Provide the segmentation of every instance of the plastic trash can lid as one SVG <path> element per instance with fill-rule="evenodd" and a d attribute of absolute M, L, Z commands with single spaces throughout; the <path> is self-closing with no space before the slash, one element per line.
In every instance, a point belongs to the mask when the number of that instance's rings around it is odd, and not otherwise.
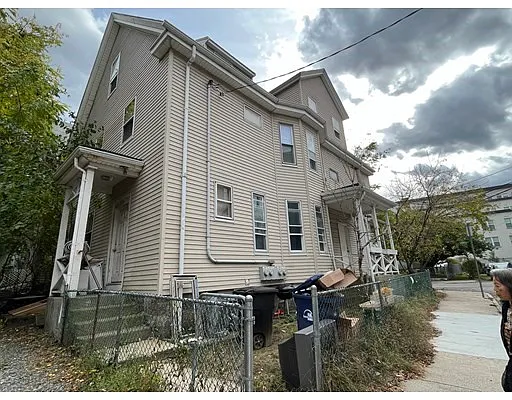
<path fill-rule="evenodd" d="M 258 287 L 254 286 L 252 287 L 246 287 L 235 289 L 234 289 L 233 293 L 235 294 L 244 295 L 263 294 L 268 293 L 272 293 L 274 294 L 278 292 L 278 289 L 274 287 L 268 287 L 260 286 Z"/>
<path fill-rule="evenodd" d="M 315 275 L 314 275 L 309 278 L 301 284 L 296 287 L 294 291 L 300 291 L 308 288 L 314 285 L 323 275 L 324 274 L 317 274 Z"/>

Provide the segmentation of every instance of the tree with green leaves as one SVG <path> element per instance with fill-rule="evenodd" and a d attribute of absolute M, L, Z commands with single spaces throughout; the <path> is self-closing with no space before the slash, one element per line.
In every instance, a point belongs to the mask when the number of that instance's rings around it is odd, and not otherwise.
<path fill-rule="evenodd" d="M 59 98 L 66 92 L 61 83 L 62 77 L 59 70 L 51 66 L 48 49 L 61 45 L 61 34 L 56 27 L 39 25 L 34 18 L 22 18 L 14 9 L 1 9 L 0 14 L 0 289 L 15 293 L 28 284 L 36 291 L 44 291 L 44 288 L 37 288 L 37 283 L 46 286 L 51 276 L 55 249 L 59 228 L 63 197 L 63 190 L 54 183 L 53 174 L 77 144 L 88 144 L 90 129 L 73 123 L 67 130 L 68 139 L 64 139 L 55 134 L 57 123 L 63 125 L 62 119 L 68 109 Z M 12 270 L 20 271 L 17 278 L 12 278 Z M 10 282 L 5 280 L 7 272 L 11 272 Z"/>
<path fill-rule="evenodd" d="M 434 163 L 419 165 L 401 177 L 396 177 L 388 188 L 391 197 L 397 201 L 398 206 L 394 211 L 389 213 L 393 236 L 400 260 L 405 263 L 409 272 L 413 272 L 413 264 L 418 262 L 422 269 L 433 267 L 437 261 L 455 255 L 469 254 L 471 250 L 465 227 L 467 221 L 471 222 L 474 232 L 485 226 L 488 204 L 483 191 L 474 188 L 470 189 L 463 189 L 463 175 L 455 168 L 448 168 L 439 160 Z M 473 238 L 477 257 L 489 248 L 481 235 L 477 234 Z"/>

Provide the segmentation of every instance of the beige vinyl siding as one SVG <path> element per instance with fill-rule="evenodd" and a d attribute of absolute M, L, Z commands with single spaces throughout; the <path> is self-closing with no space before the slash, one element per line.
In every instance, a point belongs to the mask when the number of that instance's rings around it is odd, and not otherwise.
<path fill-rule="evenodd" d="M 213 257 L 220 259 L 270 259 L 279 260 L 280 251 L 271 131 L 270 126 L 270 115 L 254 104 L 246 101 L 236 92 L 221 96 L 212 89 L 211 104 L 211 173 L 212 183 L 210 188 L 211 232 L 211 248 Z M 206 186 L 207 168 L 206 161 L 207 139 L 206 110 L 207 83 L 212 78 L 194 65 L 191 69 L 190 94 L 186 237 L 185 250 L 185 273 L 198 274 L 200 290 L 221 290 L 245 285 L 247 278 L 252 286 L 260 283 L 258 265 L 214 264 L 208 259 L 206 249 Z M 184 83 L 186 60 L 174 53 L 172 89 L 171 136 L 168 183 L 168 204 L 166 218 L 165 270 L 163 292 L 168 292 L 171 275 L 178 272 L 178 264 L 181 188 L 180 178 L 182 162 Z M 264 195 L 266 202 L 268 237 L 268 253 L 254 252 L 252 213 L 252 192 Z M 234 221 L 215 220 L 215 182 L 232 187 Z M 244 105 L 262 115 L 263 128 L 258 128 L 244 120 Z"/>
<path fill-rule="evenodd" d="M 322 147 L 322 158 L 324 163 L 323 176 L 325 178 L 326 186 L 326 190 L 331 190 L 337 187 L 342 187 L 350 185 L 358 182 L 353 167 L 348 164 L 340 159 L 340 158 L 330 151 Z M 333 181 L 329 177 L 329 168 L 338 173 L 339 182 L 338 185 L 334 185 Z"/>
<path fill-rule="evenodd" d="M 356 233 L 354 229 L 354 224 L 351 220 L 350 216 L 333 209 L 329 209 L 329 213 L 333 244 L 335 257 L 337 257 L 337 266 L 341 268 L 341 264 L 339 261 L 342 254 L 341 250 L 340 235 L 338 228 L 338 223 L 345 223 L 348 227 L 349 235 L 351 268 L 354 273 L 359 276 L 358 261 L 358 250 L 357 246 Z M 363 271 L 368 271 L 368 263 L 365 256 L 363 260 Z"/>
<path fill-rule="evenodd" d="M 302 104 L 301 95 L 300 89 L 301 82 L 299 81 L 286 89 L 279 93 L 276 97 L 292 102 L 299 104 Z M 307 96 L 306 99 L 306 103 L 304 104 L 307 104 Z"/>
<path fill-rule="evenodd" d="M 347 149 L 346 141 L 344 131 L 342 118 L 335 106 L 335 105 L 320 77 L 314 77 L 316 78 L 304 79 L 301 81 L 302 93 L 302 103 L 307 105 L 307 98 L 310 97 L 316 101 L 317 108 L 317 112 L 326 122 L 327 139 L 343 149 Z M 341 129 L 340 135 L 340 139 L 336 138 L 334 134 L 332 120 L 333 116 L 338 121 Z"/>
<path fill-rule="evenodd" d="M 98 203 L 94 213 L 94 217 L 90 248 L 90 254 L 93 258 L 98 259 L 103 261 L 103 265 L 105 268 L 108 255 L 108 248 L 110 236 L 112 213 L 111 215 L 112 207 L 111 196 L 105 195 L 101 195 L 101 199 Z M 106 271 L 104 267 L 103 273 Z"/>
<path fill-rule="evenodd" d="M 104 127 L 103 149 L 109 150 L 144 160 L 145 164 L 139 178 L 132 182 L 124 181 L 114 189 L 113 200 L 123 194 L 129 193 L 131 197 L 123 282 L 123 290 L 157 292 L 159 270 L 160 230 L 162 191 L 163 148 L 165 127 L 165 116 L 167 57 L 160 61 L 151 55 L 149 49 L 157 37 L 133 29 L 121 28 L 119 32 L 108 60 L 107 67 L 121 53 L 117 88 L 107 100 L 110 72 L 110 67 L 105 69 L 91 113 L 89 121 L 97 120 L 99 125 Z M 134 128 L 133 136 L 121 146 L 124 108 L 136 97 Z M 101 244 L 96 244 L 104 250 L 108 243 L 104 222 Z"/>
<path fill-rule="evenodd" d="M 312 227 L 312 241 L 316 255 L 316 261 L 318 272 L 325 272 L 333 268 L 331 256 L 333 245 L 331 238 L 331 228 L 328 223 L 328 208 L 323 204 L 321 196 L 325 189 L 324 180 L 324 165 L 322 161 L 323 157 L 320 144 L 319 133 L 304 123 L 302 135 L 304 144 L 307 144 L 307 132 L 313 133 L 315 139 L 316 161 L 316 170 L 309 169 L 309 159 L 307 147 L 304 148 L 305 166 L 307 170 L 308 195 L 310 206 L 309 213 L 311 217 Z M 319 251 L 315 206 L 320 206 L 322 211 L 325 233 L 326 248 L 324 253 Z"/>

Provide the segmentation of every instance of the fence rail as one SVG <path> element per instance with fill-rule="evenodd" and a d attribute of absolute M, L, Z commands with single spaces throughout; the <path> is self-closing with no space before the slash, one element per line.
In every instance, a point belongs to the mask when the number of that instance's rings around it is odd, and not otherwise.
<path fill-rule="evenodd" d="M 87 354 L 102 363 L 122 366 L 135 364 L 140 372 L 155 376 L 160 390 L 171 391 L 251 391 L 253 378 L 252 367 L 252 297 L 208 294 L 199 299 L 175 298 L 167 296 L 113 291 L 91 291 L 66 293 L 65 299 L 62 342 L 66 345 L 72 345 L 82 354 Z"/>
<path fill-rule="evenodd" d="M 432 292 L 432 287 L 429 272 L 426 271 L 404 276 L 380 276 L 378 281 L 346 288 L 318 292 L 316 287 L 312 288 L 313 345 L 316 391 L 324 390 L 325 369 L 337 362 L 335 358 L 349 346 L 351 346 L 355 338 L 363 334 L 364 330 L 372 325 L 379 325 L 382 319 L 383 311 L 404 300 L 423 294 Z"/>

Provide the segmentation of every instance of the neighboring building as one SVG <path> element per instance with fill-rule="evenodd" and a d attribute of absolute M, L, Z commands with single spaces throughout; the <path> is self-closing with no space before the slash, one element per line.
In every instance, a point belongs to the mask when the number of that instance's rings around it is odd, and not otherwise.
<path fill-rule="evenodd" d="M 512 183 L 507 184 L 483 188 L 486 192 L 486 196 L 491 205 L 491 209 L 488 212 L 488 224 L 487 228 L 483 233 L 486 241 L 490 244 L 494 246 L 494 250 L 488 254 L 488 258 L 492 255 L 495 260 L 501 262 L 512 261 Z"/>
<path fill-rule="evenodd" d="M 78 199 L 76 222 L 71 236 L 67 230 L 70 207 L 64 207 L 56 259 L 62 256 L 67 236 L 71 241 L 69 265 L 56 260 L 51 292 L 58 295 L 66 283 L 71 290 L 79 285 L 79 271 L 87 226 L 92 227 L 89 255 L 103 261 L 105 288 L 170 294 L 173 274 L 197 275 L 200 291 L 228 290 L 249 285 L 299 283 L 316 273 L 325 272 L 335 267 L 349 267 L 358 273 L 355 221 L 359 222 L 363 243 L 368 243 L 370 227 L 373 234 L 373 244 L 364 247 L 364 272 L 370 276 L 387 273 L 399 273 L 388 223 L 377 222 L 377 211 L 387 210 L 395 204 L 369 189 L 369 177 L 375 171 L 347 150 L 343 121 L 349 118 L 324 69 L 299 73 L 269 93 L 253 82 L 255 74 L 209 38 L 194 40 L 167 22 L 112 13 L 78 112 L 78 120 L 84 123 L 96 122 L 104 128 L 102 150 L 79 147 L 56 173 L 57 180 L 67 187 L 67 199 Z M 103 193 L 103 199 L 94 210 L 93 223 L 87 221 L 91 192 Z"/>

